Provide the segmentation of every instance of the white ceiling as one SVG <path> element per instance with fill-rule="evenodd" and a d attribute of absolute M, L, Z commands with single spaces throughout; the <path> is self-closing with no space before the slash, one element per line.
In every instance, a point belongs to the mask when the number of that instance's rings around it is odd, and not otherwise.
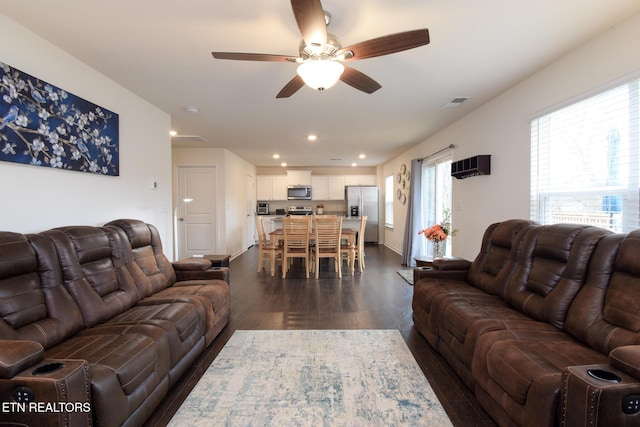
<path fill-rule="evenodd" d="M 417 49 L 349 63 L 382 84 L 382 88 L 369 96 L 341 82 L 321 94 L 305 86 L 290 98 L 276 100 L 275 95 L 296 73 L 296 64 L 214 60 L 211 51 L 270 53 L 296 56 L 301 38 L 288 0 L 186 0 L 122 0 L 100 1 L 74 0 L 0 0 L 0 11 L 171 115 L 173 127 L 179 134 L 197 136 L 199 141 L 190 143 L 174 141 L 175 146 L 224 147 L 258 166 L 274 166 L 285 160 L 289 166 L 346 166 L 356 161 L 360 166 L 379 165 L 415 145 L 591 38 L 640 11 L 639 0 L 538 0 L 534 1 L 494 0 L 322 0 L 323 7 L 333 15 L 329 31 L 339 37 L 345 46 L 387 34 L 428 27 L 432 43 Z M 455 97 L 471 97 L 457 108 L 441 108 Z M 310 133 L 318 134 L 318 140 L 310 144 L 305 138 Z M 272 158 L 274 152 L 283 156 L 279 161 Z M 367 154 L 364 160 L 357 159 L 360 153 Z M 197 113 L 187 111 L 195 106 Z"/>

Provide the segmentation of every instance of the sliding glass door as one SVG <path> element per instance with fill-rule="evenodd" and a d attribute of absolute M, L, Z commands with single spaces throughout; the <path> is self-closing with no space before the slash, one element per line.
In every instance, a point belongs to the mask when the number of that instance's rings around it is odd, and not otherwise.
<path fill-rule="evenodd" d="M 422 167 L 422 195 L 421 199 L 422 207 L 421 229 L 423 229 L 442 222 L 445 212 L 451 212 L 452 198 L 451 187 L 451 173 L 452 153 L 447 153 L 446 155 L 425 161 Z M 421 236 L 420 256 L 424 257 L 433 255 L 433 243 L 425 238 Z M 446 241 L 446 250 L 445 255 L 451 256 L 451 240 L 449 237 Z"/>

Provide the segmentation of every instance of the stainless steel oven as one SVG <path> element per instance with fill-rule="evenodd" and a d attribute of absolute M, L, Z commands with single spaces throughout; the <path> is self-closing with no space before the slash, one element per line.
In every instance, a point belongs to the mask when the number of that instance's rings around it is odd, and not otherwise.
<path fill-rule="evenodd" d="M 311 200 L 311 186 L 307 185 L 290 185 L 288 187 L 287 196 L 288 200 Z"/>

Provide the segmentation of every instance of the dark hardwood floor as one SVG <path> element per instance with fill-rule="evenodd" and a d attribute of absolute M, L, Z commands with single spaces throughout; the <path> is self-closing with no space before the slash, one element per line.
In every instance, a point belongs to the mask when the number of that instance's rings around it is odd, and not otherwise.
<path fill-rule="evenodd" d="M 472 393 L 460 380 L 441 356 L 433 350 L 424 338 L 414 329 L 411 314 L 411 303 L 413 288 L 395 272 L 401 268 L 401 256 L 381 245 L 366 246 L 366 270 L 361 274 L 345 275 L 339 280 L 327 262 L 321 266 L 321 276 L 319 280 L 305 279 L 302 264 L 294 265 L 287 279 L 272 277 L 267 273 L 257 273 L 257 249 L 254 247 L 232 261 L 230 268 L 231 296 L 231 315 L 229 324 L 180 379 L 144 426 L 151 427 L 166 425 L 189 393 L 231 336 L 235 330 L 280 329 L 398 329 L 436 393 L 455 426 L 496 426 L 477 403 Z"/>

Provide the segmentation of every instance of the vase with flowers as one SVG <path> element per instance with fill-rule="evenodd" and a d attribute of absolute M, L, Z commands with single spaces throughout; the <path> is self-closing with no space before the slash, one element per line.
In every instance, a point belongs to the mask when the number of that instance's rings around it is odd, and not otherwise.
<path fill-rule="evenodd" d="M 444 258 L 446 251 L 446 239 L 450 236 L 454 236 L 457 234 L 457 230 L 452 229 L 451 222 L 451 213 L 449 209 L 445 209 L 443 213 L 443 218 L 441 222 L 432 226 L 419 231 L 418 234 L 422 234 L 429 240 L 433 242 L 433 258 Z"/>

